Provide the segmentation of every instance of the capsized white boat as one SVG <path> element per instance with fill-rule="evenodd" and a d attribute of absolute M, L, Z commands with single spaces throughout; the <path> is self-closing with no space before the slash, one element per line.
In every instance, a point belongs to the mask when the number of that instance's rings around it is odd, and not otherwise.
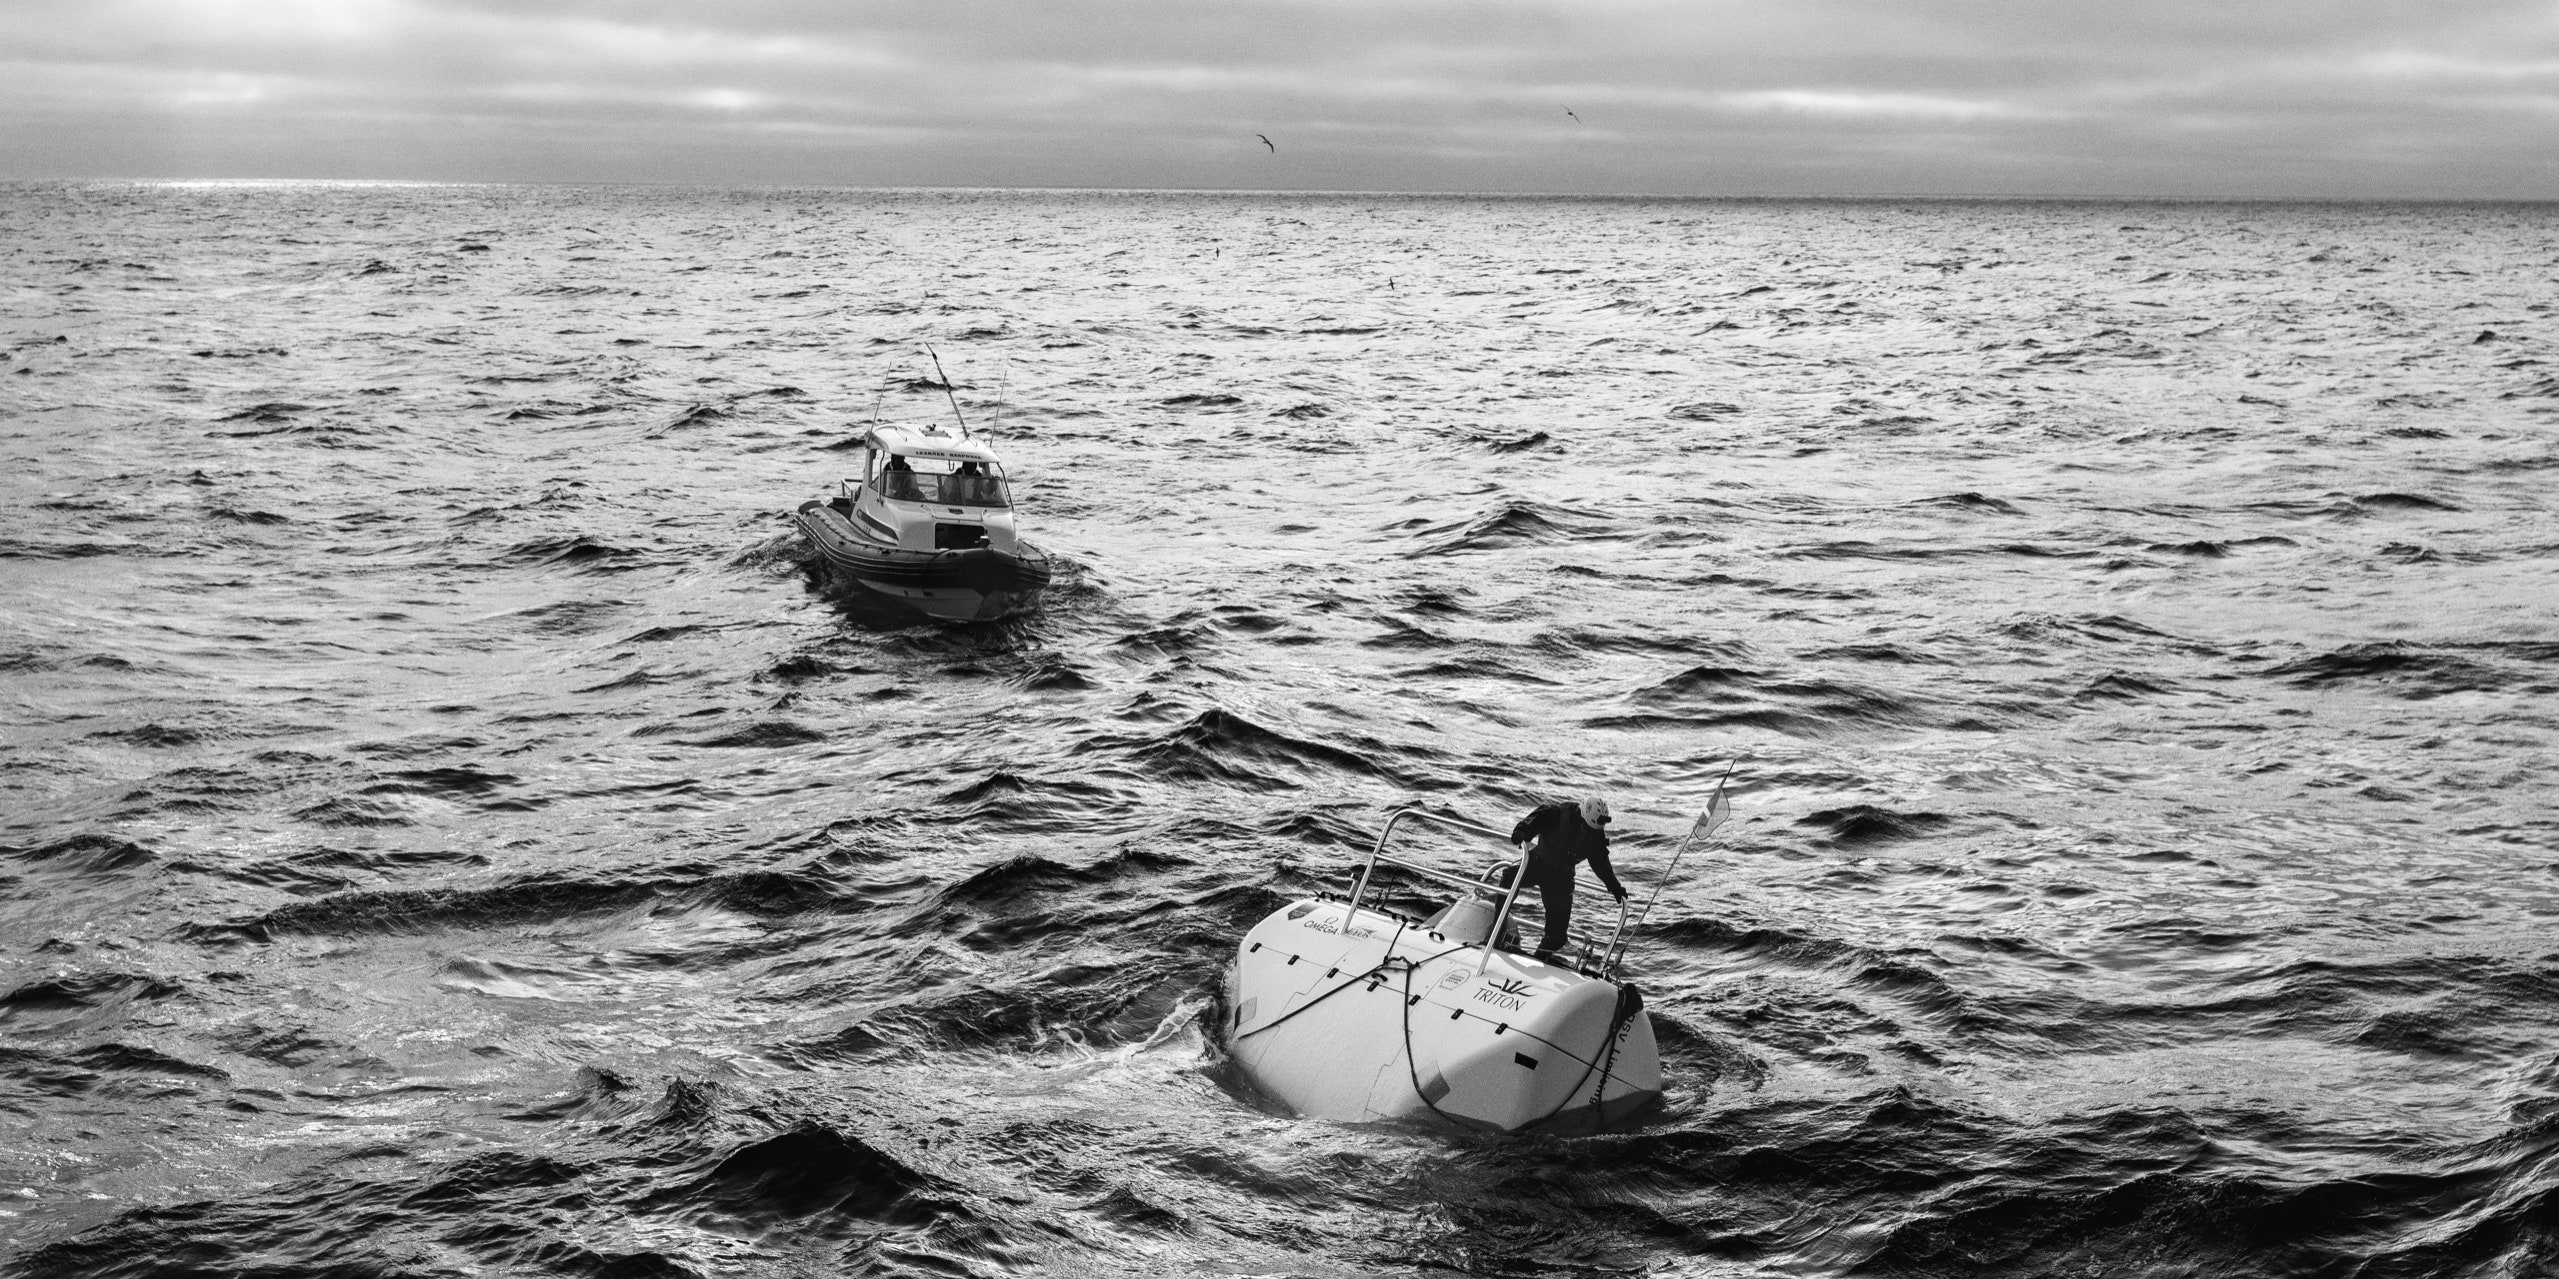
<path fill-rule="evenodd" d="M 1590 1133 L 1621 1125 L 1662 1098 L 1663 1080 L 1655 1038 L 1638 990 L 1618 974 L 1627 910 L 1620 902 L 1616 929 L 1604 943 L 1580 934 L 1556 964 L 1514 950 L 1520 861 L 1501 830 L 1408 808 L 1391 816 L 1347 898 L 1300 899 L 1261 921 L 1242 941 L 1228 977 L 1228 1041 L 1232 1058 L 1257 1088 L 1305 1115 L 1346 1122 L 1436 1116 L 1466 1128 L 1497 1132 Z M 1385 855 L 1388 838 L 1407 820 L 1426 821 L 1494 838 L 1514 869 L 1508 887 Z M 1385 908 L 1371 886 L 1381 868 L 1401 872 L 1453 893 L 1448 906 L 1422 919 Z"/>

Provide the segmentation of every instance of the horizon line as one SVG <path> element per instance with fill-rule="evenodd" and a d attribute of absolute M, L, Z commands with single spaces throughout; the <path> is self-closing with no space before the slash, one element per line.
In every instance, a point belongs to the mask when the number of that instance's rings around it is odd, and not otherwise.
<path fill-rule="evenodd" d="M 373 178 L 241 177 L 116 177 L 0 178 L 0 187 L 131 186 L 135 187 L 550 188 L 854 192 L 880 194 L 949 194 L 1132 195 L 1694 202 L 2043 202 L 2047 203 L 2520 205 L 2559 204 L 2559 196 L 2426 195 L 2128 194 L 1926 192 L 1717 194 L 1713 193 L 1336 188 L 1111 187 L 1054 185 L 790 183 L 626 179 L 599 181 Z"/>

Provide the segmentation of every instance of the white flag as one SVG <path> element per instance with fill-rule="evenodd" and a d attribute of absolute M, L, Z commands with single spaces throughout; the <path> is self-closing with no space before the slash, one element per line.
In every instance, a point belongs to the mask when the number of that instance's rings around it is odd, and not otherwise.
<path fill-rule="evenodd" d="M 1697 833 L 1699 837 L 1710 836 L 1730 816 L 1731 805 L 1720 785 L 1710 803 L 1710 807 L 1699 819 Z"/>

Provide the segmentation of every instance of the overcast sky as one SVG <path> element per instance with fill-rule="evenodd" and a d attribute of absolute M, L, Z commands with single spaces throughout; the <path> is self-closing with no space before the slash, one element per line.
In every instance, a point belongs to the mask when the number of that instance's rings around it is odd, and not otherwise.
<path fill-rule="evenodd" d="M 0 178 L 294 178 L 1799 194 L 2074 194 L 2559 197 L 2559 0 L 887 0 L 0 0 Z"/>

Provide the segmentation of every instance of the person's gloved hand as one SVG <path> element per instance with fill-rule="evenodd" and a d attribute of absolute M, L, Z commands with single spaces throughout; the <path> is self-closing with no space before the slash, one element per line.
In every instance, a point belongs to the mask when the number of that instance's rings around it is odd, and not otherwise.
<path fill-rule="evenodd" d="M 1623 886 L 1614 886 L 1609 889 L 1612 895 L 1618 902 L 1622 903 L 1626 901 L 1629 894 Z"/>

